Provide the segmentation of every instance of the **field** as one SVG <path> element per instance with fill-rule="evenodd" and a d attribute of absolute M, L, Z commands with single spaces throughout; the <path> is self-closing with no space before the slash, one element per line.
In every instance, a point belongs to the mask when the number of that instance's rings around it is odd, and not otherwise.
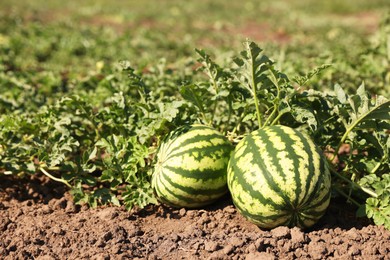
<path fill-rule="evenodd" d="M 0 258 L 9 259 L 188 259 L 389 259 L 390 244 L 390 5 L 387 0 L 323 1 L 300 0 L 230 1 L 215 0 L 183 1 L 108 1 L 0 0 Z M 178 127 L 193 123 L 207 124 L 221 132 L 234 145 L 253 130 L 271 125 L 280 124 L 300 129 L 311 137 L 328 159 L 332 175 L 331 203 L 326 213 L 315 226 L 306 230 L 285 227 L 263 230 L 248 222 L 235 208 L 228 194 L 215 204 L 198 209 L 172 208 L 158 203 L 150 183 L 156 160 L 156 151 L 168 133 Z"/>

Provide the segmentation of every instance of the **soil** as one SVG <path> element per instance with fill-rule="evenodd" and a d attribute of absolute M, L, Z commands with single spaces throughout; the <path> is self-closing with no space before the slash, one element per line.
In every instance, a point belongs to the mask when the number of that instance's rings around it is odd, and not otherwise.
<path fill-rule="evenodd" d="M 228 196 L 214 205 L 199 210 L 173 209 L 162 205 L 150 206 L 141 210 L 126 211 L 123 207 L 101 207 L 93 209 L 74 204 L 70 195 L 64 187 L 42 176 L 34 176 L 29 179 L 20 180 L 9 176 L 0 176 L 0 259 L 158 259 L 390 259 L 390 232 L 382 227 L 373 225 L 366 219 L 358 219 L 354 217 L 355 210 L 347 204 L 333 201 L 326 214 L 315 227 L 309 230 L 303 230 L 296 228 L 279 227 L 271 230 L 262 230 L 247 221 L 237 212 Z"/>

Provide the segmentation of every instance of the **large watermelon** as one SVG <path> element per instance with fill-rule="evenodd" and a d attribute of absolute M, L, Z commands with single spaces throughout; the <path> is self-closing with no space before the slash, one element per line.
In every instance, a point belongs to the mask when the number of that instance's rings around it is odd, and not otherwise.
<path fill-rule="evenodd" d="M 157 153 L 157 162 L 152 177 L 152 186 L 158 199 L 164 203 L 176 207 L 180 207 L 195 208 L 210 204 L 228 192 L 227 183 L 227 166 L 233 147 L 227 138 L 213 128 L 198 124 L 189 126 L 181 127 L 168 136 L 161 144 Z"/>
<path fill-rule="evenodd" d="M 228 169 L 228 186 L 235 205 L 245 217 L 262 228 L 270 229 L 280 225 L 291 226 L 297 226 L 303 228 L 309 227 L 316 223 L 323 214 L 329 205 L 331 177 L 326 161 L 320 150 L 309 137 L 294 129 L 284 126 L 269 126 L 251 133 L 239 142 L 230 159 Z"/>

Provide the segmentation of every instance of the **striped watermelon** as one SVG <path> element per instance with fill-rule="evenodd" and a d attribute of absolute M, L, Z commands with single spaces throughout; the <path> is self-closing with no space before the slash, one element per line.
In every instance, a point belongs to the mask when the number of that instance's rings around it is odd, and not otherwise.
<path fill-rule="evenodd" d="M 230 159 L 228 169 L 228 185 L 234 204 L 246 218 L 260 227 L 268 229 L 283 225 L 292 227 L 297 226 L 303 228 L 309 227 L 316 223 L 323 214 L 329 205 L 331 177 L 325 158 L 310 138 L 296 130 L 285 126 L 269 126 L 251 133 L 239 142 Z"/>
<path fill-rule="evenodd" d="M 231 152 L 233 147 L 227 138 L 213 128 L 199 124 L 178 128 L 162 142 L 157 153 L 157 162 L 152 177 L 152 186 L 158 199 L 164 203 L 176 207 L 180 207 L 195 208 L 210 204 L 228 192 L 227 183 L 227 167 Z"/>

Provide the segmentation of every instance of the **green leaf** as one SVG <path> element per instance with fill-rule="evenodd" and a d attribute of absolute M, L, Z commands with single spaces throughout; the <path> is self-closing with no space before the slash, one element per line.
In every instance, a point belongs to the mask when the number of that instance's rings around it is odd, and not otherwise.
<path fill-rule="evenodd" d="M 390 196 L 386 196 L 381 199 L 373 198 L 368 198 L 366 202 L 366 213 L 368 217 L 373 219 L 376 225 L 383 225 L 386 229 L 390 230 Z"/>
<path fill-rule="evenodd" d="M 390 120 L 390 101 L 383 97 L 379 96 L 374 100 L 371 99 L 369 95 L 365 90 L 363 83 L 357 90 L 357 94 L 349 98 L 349 102 L 353 111 L 351 114 L 351 121 L 347 124 L 347 128 L 352 128 L 363 122 L 367 120 L 372 120 L 376 119 L 383 120 Z"/>
<path fill-rule="evenodd" d="M 335 84 L 334 89 L 334 91 L 336 95 L 338 100 L 341 104 L 345 104 L 347 100 L 347 96 L 343 89 L 339 84 Z"/>
<path fill-rule="evenodd" d="M 296 82 L 298 85 L 303 86 L 309 82 L 313 77 L 318 75 L 322 72 L 326 70 L 328 68 L 332 66 L 332 64 L 324 64 L 314 69 L 303 76 L 298 76 L 293 78 L 292 81 Z M 342 98 L 342 96 L 339 97 Z"/>

